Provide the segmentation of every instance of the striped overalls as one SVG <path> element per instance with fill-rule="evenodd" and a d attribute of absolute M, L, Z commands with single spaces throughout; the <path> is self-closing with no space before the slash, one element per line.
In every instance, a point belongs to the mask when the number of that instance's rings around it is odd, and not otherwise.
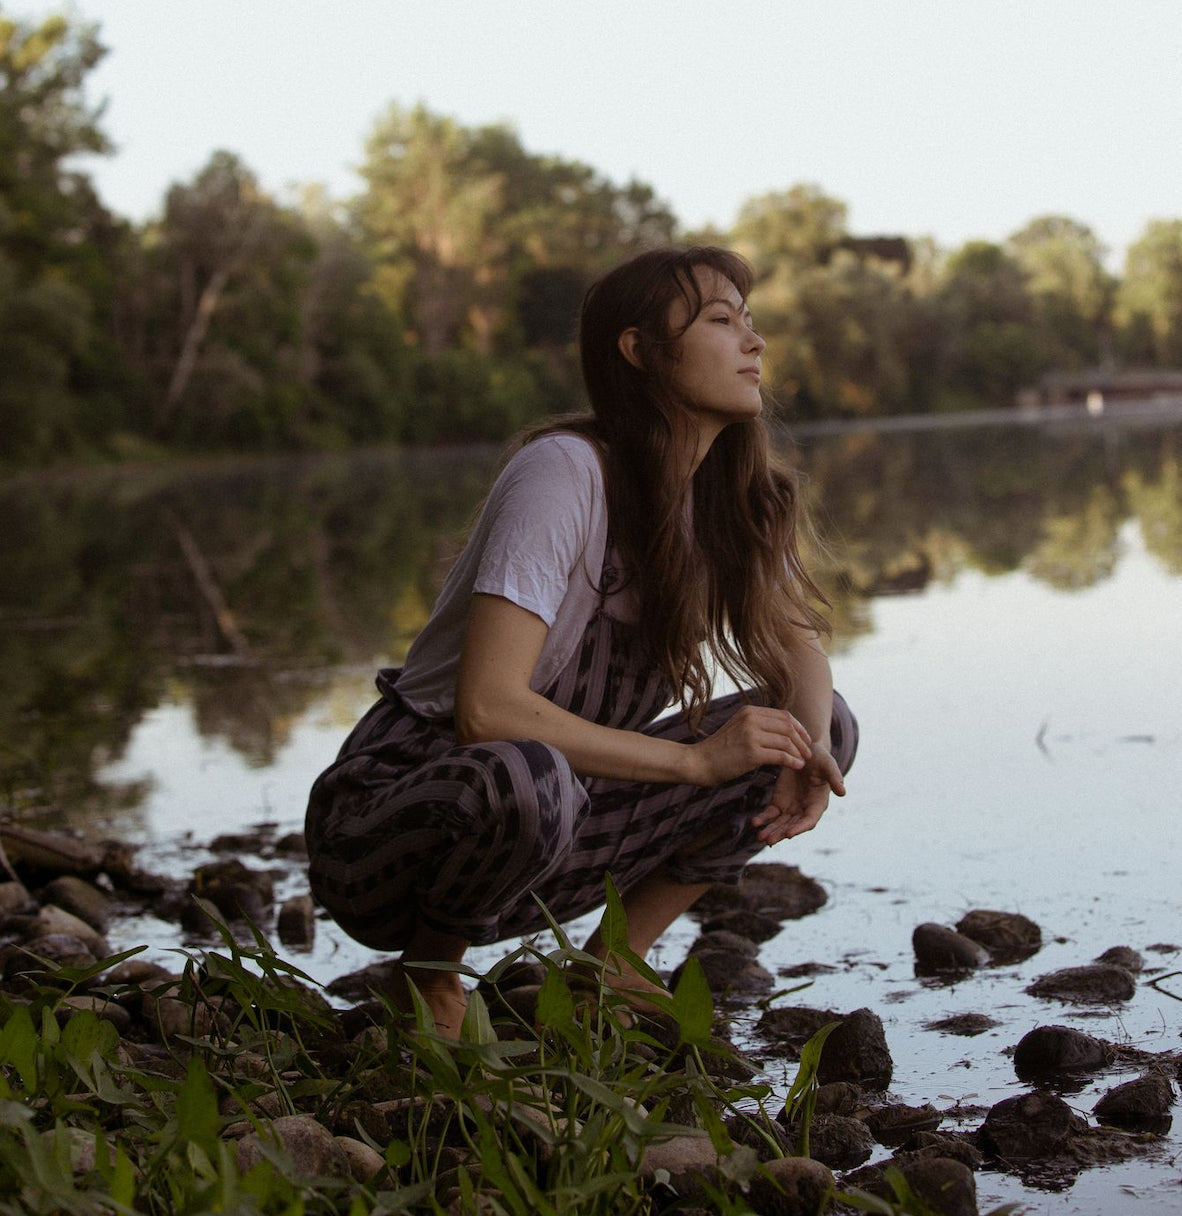
<path fill-rule="evenodd" d="M 673 881 L 685 883 L 735 882 L 747 861 L 763 848 L 749 822 L 769 797 L 778 769 L 762 768 L 712 788 L 578 777 L 559 750 L 534 740 L 457 745 L 452 722 L 427 720 L 404 704 L 394 686 L 399 671 L 385 668 L 376 680 L 382 696 L 353 729 L 336 760 L 313 785 L 306 822 L 312 894 L 351 937 L 378 950 L 403 948 L 418 921 L 481 945 L 541 930 L 547 924 L 537 900 L 561 923 L 603 904 L 606 873 L 623 892 L 660 866 Z M 633 628 L 605 611 L 606 590 L 572 660 L 544 695 L 586 720 L 684 743 L 695 738 L 681 714 L 656 720 L 671 702 L 669 683 L 638 654 Z M 858 727 L 844 700 L 835 696 L 831 751 L 844 773 L 853 762 Z M 745 701 L 741 693 L 713 700 L 700 724 L 702 735 L 716 731 Z"/>

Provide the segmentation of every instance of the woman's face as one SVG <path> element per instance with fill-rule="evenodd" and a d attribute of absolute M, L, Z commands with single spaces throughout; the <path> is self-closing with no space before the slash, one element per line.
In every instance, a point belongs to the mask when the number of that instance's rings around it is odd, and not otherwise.
<path fill-rule="evenodd" d="M 719 429 L 735 421 L 759 416 L 763 405 L 760 393 L 762 351 L 766 344 L 753 328 L 750 311 L 734 284 L 714 270 L 704 269 L 693 272 L 703 301 L 702 309 L 680 336 L 670 376 L 670 388 L 683 405 L 707 424 L 716 424 Z M 683 325 L 688 312 L 685 302 L 676 301 L 670 319 L 675 333 Z"/>

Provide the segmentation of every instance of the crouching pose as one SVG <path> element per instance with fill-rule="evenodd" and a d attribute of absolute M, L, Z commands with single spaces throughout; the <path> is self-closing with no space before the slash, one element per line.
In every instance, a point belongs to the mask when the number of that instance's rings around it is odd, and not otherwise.
<path fill-rule="evenodd" d="M 544 928 L 538 900 L 560 921 L 602 905 L 608 873 L 622 894 L 630 947 L 640 956 L 711 884 L 734 882 L 760 849 L 814 828 L 854 759 L 856 722 L 832 688 L 818 589 L 801 563 L 797 540 L 801 508 L 794 478 L 771 459 L 760 387 L 762 348 L 746 303 L 752 272 L 742 259 L 721 249 L 646 251 L 608 273 L 585 295 L 580 324 L 580 358 L 591 410 L 530 433 L 501 472 L 406 664 L 378 674 L 379 697 L 313 787 L 306 823 L 312 893 L 346 932 L 369 947 L 400 951 L 403 968 L 425 997 L 442 1033 L 457 1034 L 466 999 L 457 973 L 414 966 L 425 961 L 459 962 L 468 948 Z M 719 671 L 745 691 L 712 699 L 712 677 Z M 598 932 L 587 949 L 604 953 Z"/>

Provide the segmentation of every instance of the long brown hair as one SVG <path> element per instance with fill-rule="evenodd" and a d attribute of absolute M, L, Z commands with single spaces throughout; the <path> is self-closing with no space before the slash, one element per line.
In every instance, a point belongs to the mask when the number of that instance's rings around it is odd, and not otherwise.
<path fill-rule="evenodd" d="M 603 457 L 610 536 L 639 598 L 639 632 L 654 661 L 678 691 L 691 722 L 699 721 L 711 694 L 711 661 L 739 685 L 758 689 L 775 705 L 789 704 L 794 684 L 782 641 L 787 623 L 825 634 L 829 629 L 816 604 L 828 603 L 803 566 L 797 541 L 805 519 L 796 475 L 771 455 L 767 422 L 762 416 L 729 423 L 714 441 L 692 478 L 693 530 L 685 528 L 685 486 L 679 454 L 687 440 L 688 414 L 670 388 L 681 336 L 705 305 L 697 270 L 712 271 L 730 281 L 746 300 L 754 274 L 742 257 L 717 247 L 649 250 L 620 265 L 593 284 L 584 297 L 579 334 L 581 366 L 592 412 L 554 422 L 529 436 L 563 430 L 584 434 L 597 444 Z M 633 327 L 638 333 L 638 368 L 618 348 L 619 335 Z M 674 327 L 671 320 L 677 300 L 683 304 L 684 321 Z"/>

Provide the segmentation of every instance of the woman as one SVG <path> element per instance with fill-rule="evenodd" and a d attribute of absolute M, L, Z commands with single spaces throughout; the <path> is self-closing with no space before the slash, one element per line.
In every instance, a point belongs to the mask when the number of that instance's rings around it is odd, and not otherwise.
<path fill-rule="evenodd" d="M 545 927 L 539 901 L 560 921 L 602 905 L 607 873 L 622 894 L 630 945 L 640 956 L 712 883 L 734 881 L 759 849 L 814 828 L 853 759 L 857 726 L 832 687 L 816 602 L 824 599 L 800 563 L 796 483 L 770 461 L 760 386 L 762 349 L 745 302 L 753 276 L 743 259 L 717 248 L 642 253 L 606 275 L 586 294 L 580 324 L 580 361 L 593 412 L 545 427 L 527 438 L 503 471 L 403 668 L 379 673 L 380 696 L 312 790 L 307 825 L 312 891 L 347 933 L 378 950 L 400 949 L 404 971 L 422 992 L 442 1033 L 457 1034 L 466 1001 L 457 973 L 414 964 L 460 961 L 468 948 Z M 754 692 L 710 700 L 714 669 Z M 598 932 L 586 948 L 603 957 Z M 656 720 L 674 702 L 681 712 Z"/>

